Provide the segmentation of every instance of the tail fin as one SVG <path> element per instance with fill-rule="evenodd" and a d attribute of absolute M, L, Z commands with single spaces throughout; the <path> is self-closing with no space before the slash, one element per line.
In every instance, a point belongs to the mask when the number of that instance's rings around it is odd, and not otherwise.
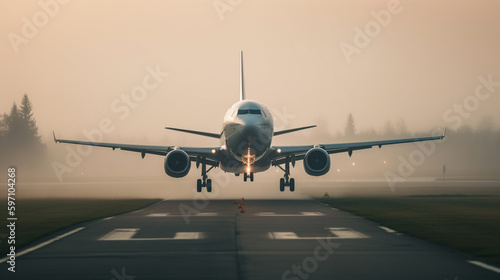
<path fill-rule="evenodd" d="M 240 101 L 245 100 L 244 86 L 244 82 L 243 65 L 243 51 L 240 51 Z"/>

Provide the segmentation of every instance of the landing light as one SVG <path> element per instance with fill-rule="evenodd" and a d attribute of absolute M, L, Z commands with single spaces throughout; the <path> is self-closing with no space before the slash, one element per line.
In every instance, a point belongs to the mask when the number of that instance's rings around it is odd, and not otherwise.
<path fill-rule="evenodd" d="M 355 164 L 353 161 L 352 165 L 354 166 Z"/>
<path fill-rule="evenodd" d="M 215 154 L 217 152 L 215 151 L 217 150 L 213 149 L 211 150 L 212 154 Z"/>
<path fill-rule="evenodd" d="M 247 173 L 249 174 L 251 170 L 250 167 L 247 167 Z"/>
<path fill-rule="evenodd" d="M 277 151 L 277 153 L 281 153 L 281 149 L 278 148 Z"/>

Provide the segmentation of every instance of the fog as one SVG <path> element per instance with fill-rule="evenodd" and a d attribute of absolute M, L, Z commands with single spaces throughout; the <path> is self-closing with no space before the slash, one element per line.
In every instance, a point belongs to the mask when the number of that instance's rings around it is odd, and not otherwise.
<path fill-rule="evenodd" d="M 380 180 L 385 187 L 388 172 L 409 179 L 442 177 L 443 164 L 450 178 L 498 179 L 500 167 L 500 126 L 500 35 L 498 31 L 500 3 L 496 1 L 384 1 L 195 1 L 73 1 L 66 3 L 55 1 L 4 1 L 0 3 L 1 32 L 5 37 L 0 43 L 0 79 L 2 87 L 0 113 L 8 113 L 13 103 L 19 103 L 25 93 L 29 96 L 42 140 L 47 146 L 47 161 L 32 174 L 18 173 L 31 180 L 33 196 L 122 196 L 176 198 L 194 197 L 195 180 L 201 175 L 194 165 L 187 177 L 180 179 L 169 178 L 163 171 L 163 157 L 151 155 L 141 159 L 140 154 L 102 148 L 82 149 L 70 145 L 52 143 L 52 132 L 62 139 L 96 140 L 118 143 L 191 146 L 218 146 L 219 140 L 164 130 L 165 125 L 219 133 L 226 110 L 239 99 L 239 51 L 244 50 L 246 94 L 248 98 L 265 104 L 273 114 L 276 130 L 316 124 L 316 129 L 275 137 L 273 145 L 309 144 L 372 140 L 431 135 L 438 128 L 448 128 L 449 136 L 444 143 L 436 143 L 431 152 L 415 144 L 356 151 L 351 158 L 346 154 L 332 155 L 332 169 L 327 175 L 317 178 L 306 175 L 300 162 L 291 172 L 299 186 L 365 179 Z M 221 195 L 212 198 L 230 198 L 239 196 L 301 198 L 309 194 L 281 194 L 278 189 L 278 181 L 282 174 L 273 167 L 265 173 L 257 173 L 255 183 L 243 183 L 241 178 L 214 170 L 208 175 L 221 177 Z M 410 161 L 416 150 L 424 154 L 409 176 L 399 171 L 403 159 Z M 353 139 L 342 137 L 349 112 L 355 119 L 357 137 Z M 54 171 L 54 162 L 68 167 L 62 175 Z M 121 189 L 116 185 L 126 181 Z"/>

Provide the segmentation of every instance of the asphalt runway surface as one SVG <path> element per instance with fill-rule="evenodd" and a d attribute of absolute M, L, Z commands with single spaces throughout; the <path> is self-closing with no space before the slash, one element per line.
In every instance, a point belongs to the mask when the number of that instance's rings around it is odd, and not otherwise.
<path fill-rule="evenodd" d="M 46 241 L 51 243 L 16 258 L 16 273 L 7 271 L 7 262 L 0 263 L 0 279 L 102 279 L 125 280 L 166 279 L 435 279 L 461 280 L 468 279 L 500 279 L 500 274 L 470 263 L 470 258 L 455 251 L 395 232 L 363 218 L 326 206 L 315 200 L 245 200 L 244 205 L 245 213 L 240 213 L 239 205 L 227 200 L 201 201 L 171 201 L 165 200 L 141 210 L 78 225 L 47 237 L 29 248 Z"/>

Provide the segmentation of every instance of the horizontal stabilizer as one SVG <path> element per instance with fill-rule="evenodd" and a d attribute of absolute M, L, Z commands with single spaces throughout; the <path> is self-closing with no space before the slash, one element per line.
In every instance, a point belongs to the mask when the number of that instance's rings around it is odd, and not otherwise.
<path fill-rule="evenodd" d="M 296 128 L 274 132 L 274 136 L 280 135 L 293 132 L 297 131 L 311 128 L 316 127 L 316 125 L 313 125 L 309 126 Z"/>
<path fill-rule="evenodd" d="M 221 134 L 212 133 L 199 131 L 190 130 L 177 128 L 167 127 L 164 128 L 167 129 L 177 131 L 194 134 L 203 136 L 208 137 L 220 139 L 221 135 Z"/>

